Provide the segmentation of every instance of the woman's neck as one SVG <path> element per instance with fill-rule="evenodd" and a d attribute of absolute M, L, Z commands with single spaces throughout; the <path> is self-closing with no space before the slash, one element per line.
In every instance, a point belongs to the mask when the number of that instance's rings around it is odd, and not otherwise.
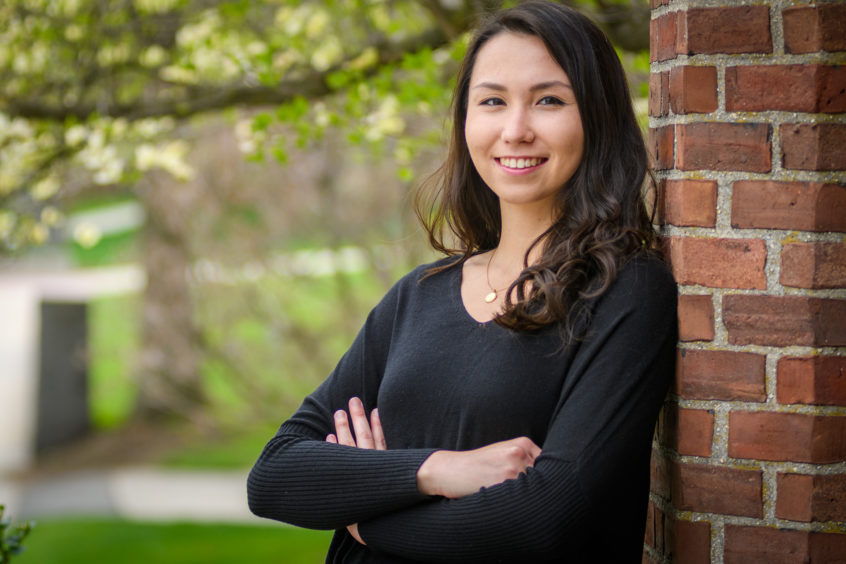
<path fill-rule="evenodd" d="M 518 266 L 522 269 L 526 252 L 539 236 L 547 230 L 552 224 L 551 214 L 548 208 L 537 210 L 529 210 L 512 206 L 503 206 L 501 212 L 502 227 L 500 239 L 496 252 L 496 261 L 504 266 L 509 265 L 512 269 Z M 528 265 L 537 261 L 542 251 L 542 242 L 533 247 L 529 256 Z"/>

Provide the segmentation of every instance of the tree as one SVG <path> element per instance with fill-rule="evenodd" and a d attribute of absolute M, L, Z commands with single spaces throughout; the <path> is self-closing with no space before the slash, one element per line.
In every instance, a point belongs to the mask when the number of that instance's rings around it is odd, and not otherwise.
<path fill-rule="evenodd" d="M 415 115 L 444 115 L 452 77 L 472 26 L 484 14 L 510 3 L 500 0 L 5 0 L 0 6 L 0 256 L 47 240 L 52 229 L 61 223 L 64 203 L 93 186 L 132 187 L 148 209 L 147 239 L 166 265 L 156 270 L 181 272 L 188 258 L 178 251 L 178 238 L 168 224 L 167 189 L 151 171 L 160 170 L 176 179 L 189 180 L 195 172 L 184 160 L 189 146 L 179 133 L 194 115 L 247 110 L 248 121 L 239 120 L 238 133 L 242 150 L 253 160 L 269 155 L 284 164 L 292 151 L 331 131 L 340 132 L 353 142 L 382 150 L 389 139 L 400 176 L 410 178 L 408 163 L 418 143 L 438 138 L 438 131 L 423 131 L 408 137 L 407 126 Z M 580 0 L 577 6 L 593 15 L 625 49 L 646 49 L 649 8 L 643 0 Z M 189 310 L 180 316 L 167 305 L 172 298 L 184 299 L 189 293 L 178 275 L 164 287 L 154 284 L 146 308 L 148 350 L 167 349 L 160 326 L 176 325 L 189 337 L 193 330 Z M 147 389 L 175 390 L 190 403 L 202 404 L 194 359 L 168 357 L 157 359 Z M 163 323 L 156 311 L 167 311 L 172 317 Z M 80 240 L 97 235 L 82 231 L 76 234 Z"/>

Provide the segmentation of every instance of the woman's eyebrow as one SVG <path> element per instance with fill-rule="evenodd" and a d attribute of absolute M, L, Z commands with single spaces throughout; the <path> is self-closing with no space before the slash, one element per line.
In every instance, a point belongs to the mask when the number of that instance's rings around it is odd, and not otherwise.
<path fill-rule="evenodd" d="M 544 90 L 556 86 L 567 88 L 572 90 L 572 86 L 562 81 L 556 80 L 538 83 L 529 88 L 530 91 Z M 482 82 L 472 87 L 473 90 L 480 88 L 484 88 L 497 91 L 505 91 L 508 89 L 503 85 L 492 82 Z"/>

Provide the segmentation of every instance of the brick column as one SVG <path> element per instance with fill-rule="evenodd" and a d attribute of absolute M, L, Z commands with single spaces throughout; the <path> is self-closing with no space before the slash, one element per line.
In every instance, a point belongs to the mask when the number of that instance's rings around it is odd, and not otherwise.
<path fill-rule="evenodd" d="M 730 0 L 652 0 L 650 100 L 650 149 L 657 174 L 668 257 L 680 288 L 678 370 L 674 387 L 660 419 L 653 458 L 653 481 L 643 562 L 710 563 L 846 562 L 846 3 L 796 4 L 787 0 L 764 0 L 742 5 Z"/>

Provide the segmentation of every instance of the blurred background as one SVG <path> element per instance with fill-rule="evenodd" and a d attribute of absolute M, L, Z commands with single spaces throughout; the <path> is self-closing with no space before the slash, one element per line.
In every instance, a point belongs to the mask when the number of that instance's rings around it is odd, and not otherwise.
<path fill-rule="evenodd" d="M 452 80 L 473 26 L 486 13 L 517 2 L 482 0 L 3 0 L 0 4 L 0 502 L 12 523 L 37 522 L 20 555 L 3 554 L 14 539 L 2 541 L 0 556 L 21 564 L 96 562 L 322 562 L 331 533 L 300 530 L 251 518 L 245 506 L 244 479 L 261 448 L 306 394 L 327 375 L 352 340 L 369 310 L 401 274 L 434 257 L 412 212 L 413 190 L 438 167 L 444 152 Z M 639 118 L 646 127 L 649 9 L 646 0 L 575 0 L 568 2 L 598 22 L 612 38 L 628 72 Z"/>

